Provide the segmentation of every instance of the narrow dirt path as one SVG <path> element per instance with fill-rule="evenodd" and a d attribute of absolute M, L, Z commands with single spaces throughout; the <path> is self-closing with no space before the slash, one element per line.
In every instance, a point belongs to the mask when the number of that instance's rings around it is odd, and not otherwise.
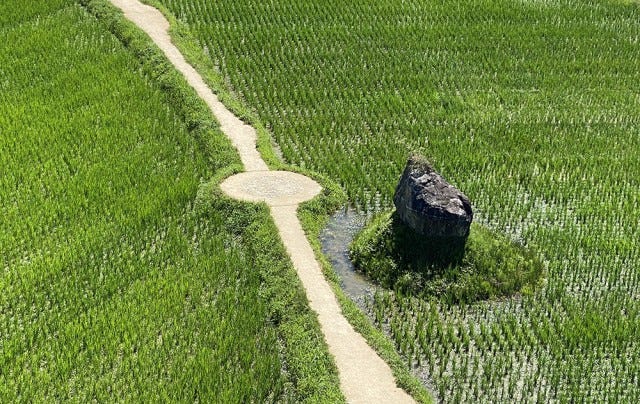
<path fill-rule="evenodd" d="M 412 398 L 396 386 L 395 380 L 389 367 L 353 328 L 342 314 L 337 300 L 323 274 L 297 216 L 298 204 L 311 199 L 321 192 L 321 187 L 314 180 L 299 174 L 280 171 L 269 171 L 256 148 L 256 131 L 237 118 L 219 101 L 192 66 L 188 64 L 180 52 L 172 43 L 168 33 L 169 23 L 159 11 L 136 0 L 110 0 L 114 5 L 121 9 L 126 17 L 145 31 L 205 101 L 220 124 L 223 131 L 237 148 L 246 171 L 228 178 L 221 185 L 222 190 L 231 197 L 246 201 L 267 203 L 282 240 L 305 289 L 310 306 L 317 314 L 326 341 L 338 367 L 341 389 L 349 403 L 412 403 Z"/>
<path fill-rule="evenodd" d="M 238 151 L 246 171 L 267 171 L 268 168 L 256 148 L 257 135 L 254 129 L 239 119 L 222 104 L 193 67 L 187 62 L 182 54 L 172 43 L 168 32 L 169 28 L 169 23 L 163 15 L 157 9 L 141 3 L 136 0 L 111 0 L 111 2 L 123 11 L 126 17 L 147 33 L 156 44 L 165 54 L 169 60 L 184 76 L 189 84 L 195 89 L 197 93 L 207 104 L 220 124 L 222 130 L 230 139 Z"/>

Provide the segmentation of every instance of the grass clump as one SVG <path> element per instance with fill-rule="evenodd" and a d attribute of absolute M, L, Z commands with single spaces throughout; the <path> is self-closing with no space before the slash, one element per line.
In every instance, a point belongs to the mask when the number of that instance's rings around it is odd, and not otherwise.
<path fill-rule="evenodd" d="M 440 239 L 421 236 L 401 222 L 394 212 L 388 212 L 375 217 L 370 223 L 356 238 L 350 248 L 351 257 L 356 267 L 382 286 L 409 294 L 422 297 L 435 296 L 449 303 L 470 303 L 480 300 L 510 296 L 517 292 L 529 290 L 539 283 L 544 271 L 543 265 L 530 250 L 478 224 L 472 224 L 468 239 L 444 238 Z"/>

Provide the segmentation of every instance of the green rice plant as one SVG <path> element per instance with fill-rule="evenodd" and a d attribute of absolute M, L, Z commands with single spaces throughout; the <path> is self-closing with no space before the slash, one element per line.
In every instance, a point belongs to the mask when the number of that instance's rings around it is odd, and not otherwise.
<path fill-rule="evenodd" d="M 537 251 L 548 269 L 547 284 L 532 295 L 481 303 L 463 310 L 402 294 L 380 293 L 369 302 L 382 330 L 401 321 L 411 324 L 419 316 L 429 316 L 419 332 L 410 325 L 406 338 L 421 339 L 422 362 L 437 393 L 476 401 L 508 401 L 512 394 L 524 401 L 640 401 L 637 385 L 638 331 L 638 224 L 640 128 L 640 9 L 637 2 L 597 1 L 458 0 L 358 1 L 255 1 L 160 0 L 187 28 L 225 78 L 229 90 L 251 108 L 275 138 L 287 162 L 319 172 L 342 184 L 353 203 L 365 210 L 391 209 L 391 198 L 407 155 L 414 150 L 434 160 L 435 168 L 471 198 L 478 222 Z M 444 332 L 450 324 L 456 337 L 469 330 L 469 350 Z M 449 369 L 462 369 L 466 359 L 467 371 L 450 373 Z M 408 341 L 397 341 L 398 346 L 412 347 Z"/>
<path fill-rule="evenodd" d="M 320 397 L 341 401 L 336 372 L 321 339 L 320 331 L 275 234 L 266 209 L 226 202 L 218 195 L 206 194 L 204 182 L 220 169 L 240 162 L 229 142 L 223 137 L 197 100 L 145 42 L 119 19 L 109 19 L 106 3 L 89 2 L 99 21 L 74 1 L 1 2 L 0 7 L 0 334 L 0 402 L 110 401 L 155 402 L 168 401 L 221 402 L 313 401 Z M 122 38 L 114 37 L 108 25 Z"/>

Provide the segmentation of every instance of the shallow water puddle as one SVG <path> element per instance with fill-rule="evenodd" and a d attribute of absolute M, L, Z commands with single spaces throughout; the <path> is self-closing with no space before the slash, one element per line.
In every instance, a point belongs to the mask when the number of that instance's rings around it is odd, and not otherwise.
<path fill-rule="evenodd" d="M 320 234 L 320 238 L 322 253 L 326 256 L 341 280 L 341 286 L 345 293 L 353 300 L 357 302 L 361 301 L 365 296 L 372 296 L 375 286 L 369 281 L 367 277 L 356 271 L 349 257 L 349 245 L 357 234 L 364 226 L 368 218 L 367 214 L 359 213 L 354 209 L 350 208 L 346 208 L 340 210 L 331 216 L 326 226 Z"/>

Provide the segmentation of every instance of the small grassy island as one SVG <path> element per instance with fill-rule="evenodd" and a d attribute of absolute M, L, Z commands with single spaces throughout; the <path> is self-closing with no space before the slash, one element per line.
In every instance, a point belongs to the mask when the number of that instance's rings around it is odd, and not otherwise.
<path fill-rule="evenodd" d="M 355 239 L 350 248 L 351 258 L 356 268 L 384 287 L 420 297 L 435 297 L 449 303 L 471 303 L 479 300 L 509 296 L 519 292 L 526 293 L 541 282 L 544 269 L 542 262 L 527 248 L 476 223 L 472 224 L 468 238 L 462 239 L 426 237 L 418 234 L 401 222 L 392 210 L 374 217 Z"/>

